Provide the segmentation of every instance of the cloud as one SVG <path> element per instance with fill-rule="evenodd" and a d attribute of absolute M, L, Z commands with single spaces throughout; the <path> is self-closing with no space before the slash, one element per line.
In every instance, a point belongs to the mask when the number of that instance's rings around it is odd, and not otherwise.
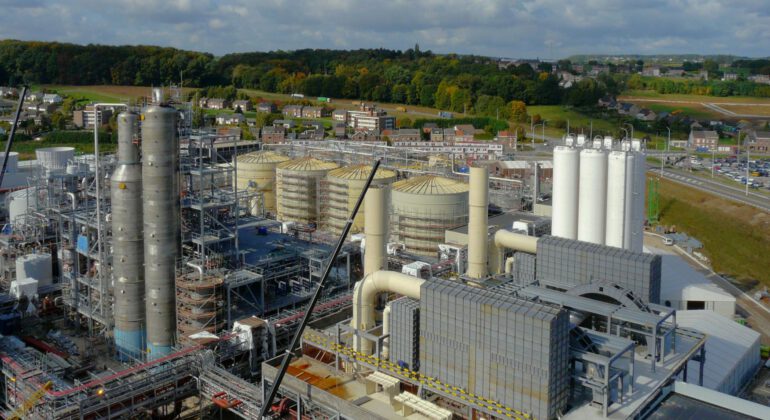
<path fill-rule="evenodd" d="M 770 7 L 765 0 L 575 0 L 568 2 L 553 0 L 264 0 L 257 2 L 246 0 L 66 0 L 0 0 L 0 37 L 82 43 L 167 45 L 187 49 L 207 51 L 219 55 L 231 52 L 308 48 L 384 48 L 404 49 L 419 43 L 422 48 L 436 51 L 511 57 L 557 57 L 585 53 L 689 53 L 770 56 Z"/>

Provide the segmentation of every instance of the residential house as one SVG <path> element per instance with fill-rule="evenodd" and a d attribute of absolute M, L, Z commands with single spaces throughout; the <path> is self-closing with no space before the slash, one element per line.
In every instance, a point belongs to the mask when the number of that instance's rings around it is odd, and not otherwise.
<path fill-rule="evenodd" d="M 282 110 L 282 114 L 287 118 L 302 118 L 302 112 L 303 106 L 299 105 L 286 105 Z"/>
<path fill-rule="evenodd" d="M 490 168 L 490 172 L 497 177 L 512 179 L 522 179 L 531 177 L 535 169 L 535 164 L 539 165 L 539 174 L 541 179 L 552 179 L 553 175 L 553 168 L 552 161 L 548 160 L 544 161 L 536 161 L 517 160 L 513 161 L 496 161 Z"/>
<path fill-rule="evenodd" d="M 341 109 L 335 109 L 332 113 L 332 119 L 335 121 L 347 122 L 348 113 L 347 110 Z"/>
<path fill-rule="evenodd" d="M 277 125 L 272 126 L 267 126 L 262 128 L 261 133 L 261 137 L 263 144 L 280 144 L 285 142 L 286 134 L 286 130 L 283 126 Z"/>
<path fill-rule="evenodd" d="M 660 77 L 661 75 L 661 68 L 658 66 L 648 66 L 650 67 L 645 67 L 642 72 L 642 75 L 645 76 Z"/>
<path fill-rule="evenodd" d="M 701 70 L 696 74 L 696 78 L 706 81 L 710 80 L 709 79 L 708 71 L 706 70 Z"/>
<path fill-rule="evenodd" d="M 314 140 L 323 140 L 325 135 L 325 130 L 322 128 L 314 127 L 306 130 L 299 134 L 298 139 Z"/>
<path fill-rule="evenodd" d="M 245 122 L 245 118 L 243 114 L 237 113 L 231 114 L 220 114 L 216 116 L 216 121 L 218 125 L 239 125 Z"/>
<path fill-rule="evenodd" d="M 514 147 L 517 143 L 517 131 L 512 132 L 507 130 L 502 130 L 497 133 L 497 135 L 494 140 L 497 142 L 507 145 L 509 147 Z"/>
<path fill-rule="evenodd" d="M 454 128 L 436 128 L 431 131 L 431 136 L 430 138 L 432 142 L 438 142 L 451 143 L 455 141 L 456 133 Z"/>
<path fill-rule="evenodd" d="M 94 127 L 95 120 L 99 126 L 107 124 L 113 113 L 113 110 L 108 108 L 104 109 L 100 108 L 96 113 L 96 118 L 94 118 L 94 111 L 93 106 L 88 106 L 82 110 L 77 110 L 73 112 L 73 123 L 76 127 L 88 129 Z"/>
<path fill-rule="evenodd" d="M 639 113 L 640 109 L 640 107 L 635 104 L 631 103 L 621 102 L 618 106 L 618 112 L 623 115 L 635 115 Z"/>
<path fill-rule="evenodd" d="M 419 129 L 397 129 L 393 130 L 383 130 L 380 135 L 384 137 L 387 136 L 392 142 L 417 142 L 421 141 L 421 135 Z"/>
<path fill-rule="evenodd" d="M 17 96 L 19 91 L 15 88 L 11 87 L 0 87 L 0 97 L 6 97 Z"/>
<path fill-rule="evenodd" d="M 437 124 L 432 122 L 427 122 L 429 123 L 425 123 L 422 128 L 423 133 L 430 135 L 433 129 L 438 128 L 438 126 Z"/>
<path fill-rule="evenodd" d="M 44 94 L 45 93 L 39 92 L 28 92 L 26 96 L 25 101 L 32 102 L 40 102 L 43 100 Z"/>
<path fill-rule="evenodd" d="M 684 77 L 686 71 L 682 68 L 668 68 L 665 73 L 666 76 L 671 77 Z"/>
<path fill-rule="evenodd" d="M 208 108 L 208 102 L 209 98 L 205 97 L 201 97 L 198 101 L 198 107 L 203 108 Z"/>
<path fill-rule="evenodd" d="M 335 137 L 340 138 L 345 138 L 347 133 L 347 125 L 343 122 L 338 122 L 334 124 L 334 133 Z"/>
<path fill-rule="evenodd" d="M 24 106 L 24 110 L 29 113 L 40 114 L 49 114 L 55 111 L 57 105 L 52 103 L 36 102 L 25 102 Z"/>
<path fill-rule="evenodd" d="M 470 142 L 474 141 L 474 138 L 477 131 L 473 125 L 467 124 L 460 125 L 456 125 L 454 128 L 455 132 L 454 142 Z"/>
<path fill-rule="evenodd" d="M 691 130 L 688 142 L 688 147 L 695 149 L 701 149 L 711 151 L 717 150 L 719 138 L 717 132 L 712 130 Z"/>
<path fill-rule="evenodd" d="M 378 132 L 373 130 L 358 130 L 350 136 L 351 140 L 356 141 L 379 141 L 380 137 Z"/>
<path fill-rule="evenodd" d="M 770 152 L 770 131 L 753 131 L 748 134 L 747 139 L 748 144 L 751 151 L 766 154 Z"/>
<path fill-rule="evenodd" d="M 614 96 L 608 95 L 606 95 L 598 100 L 598 105 L 601 107 L 610 108 L 614 108 L 617 106 L 617 102 Z"/>
<path fill-rule="evenodd" d="M 748 77 L 748 81 L 749 80 L 756 83 L 765 84 L 770 84 L 770 75 L 753 75 Z"/>
<path fill-rule="evenodd" d="M 273 113 L 277 111 L 277 108 L 275 104 L 271 102 L 260 102 L 257 107 L 257 112 L 269 113 Z"/>
<path fill-rule="evenodd" d="M 575 84 L 583 79 L 583 76 L 575 75 L 567 71 L 560 71 L 559 74 L 559 85 L 564 88 L 569 88 Z"/>
<path fill-rule="evenodd" d="M 321 118 L 329 116 L 330 112 L 328 108 L 313 106 L 307 106 L 302 108 L 302 118 Z"/>
<path fill-rule="evenodd" d="M 63 102 L 63 99 L 60 95 L 56 94 L 44 94 L 43 97 L 42 101 L 43 103 L 54 104 L 59 104 Z"/>
<path fill-rule="evenodd" d="M 240 108 L 242 112 L 250 111 L 253 110 L 253 106 L 251 101 L 249 100 L 237 100 L 232 102 L 232 109 L 236 111 L 239 107 Z"/>
<path fill-rule="evenodd" d="M 372 104 L 361 103 L 359 110 L 354 110 L 348 111 L 348 125 L 355 130 L 373 130 L 379 133 L 383 130 L 396 128 L 396 122 L 395 117 L 390 116 L 383 110 L 376 108 L 376 105 Z"/>
<path fill-rule="evenodd" d="M 208 98 L 206 107 L 209 109 L 220 109 L 218 110 L 226 109 L 229 107 L 230 103 L 227 99 L 217 98 Z"/>
<path fill-rule="evenodd" d="M 294 120 L 286 119 L 280 119 L 282 120 L 277 120 L 273 121 L 273 125 L 276 126 L 282 126 L 286 129 L 292 129 L 296 127 L 296 123 Z"/>
<path fill-rule="evenodd" d="M 736 73 L 731 72 L 727 73 L 727 72 L 723 74 L 722 80 L 725 81 L 734 81 L 738 80 L 738 74 Z"/>
<path fill-rule="evenodd" d="M 636 119 L 643 121 L 655 121 L 656 119 L 656 114 L 654 111 L 644 108 L 646 109 L 641 109 L 635 116 Z"/>
<path fill-rule="evenodd" d="M 255 118 L 246 118 L 246 124 L 250 127 L 256 127 L 257 122 Z"/>

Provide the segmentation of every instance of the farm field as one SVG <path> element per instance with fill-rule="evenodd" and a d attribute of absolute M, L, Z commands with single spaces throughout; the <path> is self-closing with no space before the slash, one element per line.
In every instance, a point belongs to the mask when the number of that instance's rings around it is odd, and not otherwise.
<path fill-rule="evenodd" d="M 770 105 L 770 98 L 760 98 L 740 96 L 719 97 L 715 96 L 680 94 L 662 94 L 652 90 L 628 90 L 618 97 L 618 100 L 627 101 L 633 101 L 633 99 L 657 99 L 661 102 L 703 103 L 714 103 L 718 104 L 723 103 L 758 104 L 765 104 Z"/>
<path fill-rule="evenodd" d="M 149 97 L 151 93 L 151 87 L 133 86 L 122 86 L 102 85 L 80 86 L 54 85 L 41 85 L 34 88 L 42 88 L 75 98 L 80 100 L 101 102 L 128 101 L 134 101 L 138 98 L 143 97 Z M 183 88 L 184 94 L 194 89 L 188 88 Z"/>

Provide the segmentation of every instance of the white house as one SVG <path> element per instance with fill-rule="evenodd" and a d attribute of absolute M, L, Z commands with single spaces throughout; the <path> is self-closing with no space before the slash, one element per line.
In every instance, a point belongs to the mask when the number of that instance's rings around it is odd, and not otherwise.
<path fill-rule="evenodd" d="M 48 93 L 43 95 L 43 102 L 46 103 L 54 104 L 58 104 L 62 103 L 63 99 L 60 95 L 56 94 L 48 94 Z"/>

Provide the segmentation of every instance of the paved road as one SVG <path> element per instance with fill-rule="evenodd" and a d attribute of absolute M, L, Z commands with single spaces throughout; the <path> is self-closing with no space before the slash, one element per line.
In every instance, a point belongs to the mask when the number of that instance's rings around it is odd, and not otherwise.
<path fill-rule="evenodd" d="M 663 169 L 663 178 L 706 192 L 737 202 L 755 207 L 766 212 L 770 212 L 770 199 L 764 196 L 750 190 L 747 196 L 744 188 L 734 187 L 706 179 L 690 175 L 684 172 L 676 171 L 668 169 Z M 661 173 L 660 167 L 649 166 L 647 171 L 657 174 Z"/>

